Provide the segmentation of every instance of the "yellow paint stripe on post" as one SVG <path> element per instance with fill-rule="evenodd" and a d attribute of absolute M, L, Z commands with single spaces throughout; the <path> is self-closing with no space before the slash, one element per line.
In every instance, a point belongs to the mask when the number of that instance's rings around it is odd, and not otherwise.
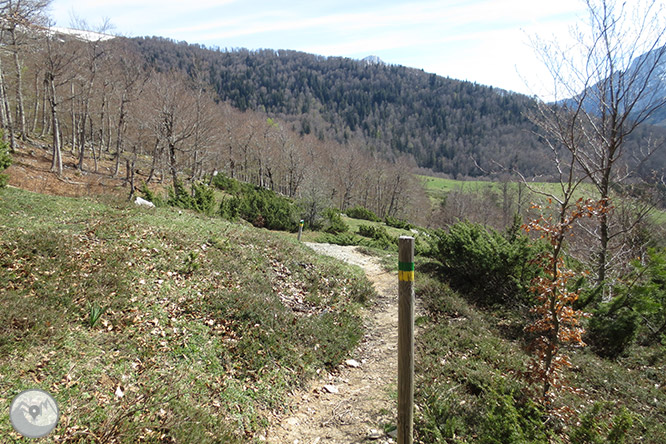
<path fill-rule="evenodd" d="M 399 270 L 399 280 L 402 281 L 407 281 L 409 282 L 414 281 L 414 271 L 405 271 Z"/>

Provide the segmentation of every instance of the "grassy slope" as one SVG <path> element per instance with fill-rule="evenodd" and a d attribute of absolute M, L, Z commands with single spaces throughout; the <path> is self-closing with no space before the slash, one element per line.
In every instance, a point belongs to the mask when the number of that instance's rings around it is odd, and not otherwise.
<path fill-rule="evenodd" d="M 501 193 L 502 184 L 498 182 L 480 181 L 460 181 L 427 176 L 418 175 L 417 177 L 421 180 L 428 195 L 433 201 L 438 201 L 445 197 L 447 193 L 458 190 L 465 192 L 477 192 L 490 191 L 497 194 Z M 556 195 L 560 194 L 559 191 L 559 184 L 555 183 L 536 182 L 528 185 L 535 191 Z M 583 185 L 583 189 L 589 188 L 591 194 L 591 189 L 589 185 Z M 512 182 L 509 186 L 516 187 L 518 183 Z"/>
<path fill-rule="evenodd" d="M 58 427 L 46 442 L 246 442 L 264 427 L 269 410 L 281 411 L 287 390 L 298 385 L 319 368 L 336 365 L 359 340 L 362 328 L 356 309 L 373 291 L 360 270 L 341 266 L 335 261 L 319 258 L 289 237 L 172 209 L 141 210 L 121 201 L 61 198 L 5 188 L 0 191 L 0 283 L 0 402 L 7 405 L 13 396 L 26 388 L 41 387 L 55 395 L 63 414 Z M 19 437 L 11 429 L 7 409 L 0 414 L 0 436 Z M 90 326 L 91 305 L 107 308 L 97 324 Z"/>
<path fill-rule="evenodd" d="M 658 346 L 647 348 L 634 345 L 626 356 L 615 361 L 601 359 L 588 349 L 567 351 L 574 365 L 564 376 L 579 392 L 563 394 L 558 402 L 572 407 L 570 423 L 563 428 L 552 422 L 544 427 L 544 417 L 530 402 L 525 390 L 527 385 L 520 375 L 529 359 L 523 338 L 524 317 L 518 312 L 504 308 L 495 312 L 476 308 L 435 278 L 437 265 L 422 258 L 417 265 L 417 297 L 421 299 L 425 316 L 418 321 L 420 328 L 417 340 L 417 378 L 416 383 L 417 423 L 415 428 L 421 441 L 431 443 L 548 443 L 559 442 L 596 443 L 606 442 L 610 428 L 624 415 L 633 422 L 627 434 L 626 442 L 666 443 L 666 388 L 663 381 L 666 370 L 666 348 Z M 577 432 L 580 439 L 583 430 L 600 432 L 598 437 L 590 433 L 585 440 L 568 441 L 568 436 Z M 599 412 L 590 416 L 596 402 Z M 581 422 L 588 426 L 580 427 Z"/>
<path fill-rule="evenodd" d="M 479 181 L 459 181 L 428 176 L 417 175 L 424 187 L 426 193 L 433 204 L 438 204 L 449 193 L 453 191 L 470 192 L 492 192 L 500 197 L 502 190 L 502 184 L 497 182 Z M 539 192 L 557 196 L 562 194 L 557 183 L 549 183 L 542 182 L 538 183 L 533 183 L 529 185 L 533 191 L 528 190 L 528 201 L 540 202 L 545 198 L 534 193 Z M 666 223 L 666 210 L 660 209 L 655 209 L 652 213 L 652 222 L 658 225 L 662 225 Z M 589 184 L 583 184 L 576 197 L 588 198 L 596 195 L 593 187 Z M 510 185 L 515 190 L 518 183 L 511 183 Z"/>

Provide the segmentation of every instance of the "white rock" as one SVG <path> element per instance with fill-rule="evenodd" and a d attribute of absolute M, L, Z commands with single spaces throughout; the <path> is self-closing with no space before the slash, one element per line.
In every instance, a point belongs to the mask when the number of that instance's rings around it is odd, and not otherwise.
<path fill-rule="evenodd" d="M 345 365 L 346 365 L 349 367 L 355 368 L 359 368 L 361 364 L 357 361 L 353 359 L 349 359 L 345 361 Z"/>
<path fill-rule="evenodd" d="M 138 196 L 137 196 L 135 200 L 135 204 L 139 206 L 144 206 L 152 208 L 156 207 L 155 206 L 153 203 Z"/>
<path fill-rule="evenodd" d="M 339 393 L 339 391 L 338 387 L 334 385 L 329 384 L 323 386 L 324 391 L 328 392 L 329 393 L 335 394 Z"/>
<path fill-rule="evenodd" d="M 374 440 L 381 438 L 383 435 L 384 434 L 375 429 L 371 429 L 365 439 Z"/>

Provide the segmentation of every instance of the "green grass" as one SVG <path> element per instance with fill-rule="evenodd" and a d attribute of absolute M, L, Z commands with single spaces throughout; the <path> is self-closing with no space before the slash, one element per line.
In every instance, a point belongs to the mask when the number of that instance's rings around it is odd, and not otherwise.
<path fill-rule="evenodd" d="M 503 184 L 498 182 L 480 181 L 460 181 L 429 176 L 417 175 L 433 205 L 438 206 L 442 200 L 446 198 L 447 194 L 455 191 L 467 193 L 492 193 L 496 195 L 499 205 Z M 527 202 L 545 202 L 546 197 L 540 193 L 556 196 L 562 195 L 560 184 L 556 183 L 534 182 L 529 184 L 525 190 Z M 650 218 L 653 223 L 659 226 L 666 226 L 666 210 L 657 208 L 653 210 Z M 595 198 L 596 192 L 591 184 L 583 184 L 576 194 L 575 198 Z M 519 185 L 518 182 L 512 182 L 508 184 L 511 192 L 515 194 Z"/>
<path fill-rule="evenodd" d="M 357 309 L 374 295 L 361 271 L 318 256 L 297 243 L 291 235 L 274 233 L 170 208 L 140 209 L 116 199 L 72 199 L 41 195 L 10 188 L 0 190 L 0 288 L 0 401 L 6 405 L 22 390 L 37 387 L 49 391 L 58 401 L 62 417 L 57 429 L 43 442 L 249 442 L 267 425 L 268 412 L 285 410 L 286 394 L 320 369 L 337 365 L 358 342 L 362 333 Z M 0 435 L 23 442 L 11 428 L 7 409 L 0 414 Z"/>
<path fill-rule="evenodd" d="M 442 200 L 449 192 L 458 191 L 472 193 L 477 193 L 490 192 L 500 195 L 502 191 L 503 184 L 499 182 L 481 181 L 461 181 L 421 175 L 417 175 L 424 186 L 426 193 L 435 204 Z M 544 198 L 538 195 L 539 192 L 558 196 L 562 194 L 559 183 L 533 182 L 526 185 L 530 188 L 525 190 L 532 200 L 539 200 Z M 583 185 L 578 197 L 582 197 L 593 194 L 592 185 Z M 519 185 L 518 181 L 507 184 L 515 191 Z"/>

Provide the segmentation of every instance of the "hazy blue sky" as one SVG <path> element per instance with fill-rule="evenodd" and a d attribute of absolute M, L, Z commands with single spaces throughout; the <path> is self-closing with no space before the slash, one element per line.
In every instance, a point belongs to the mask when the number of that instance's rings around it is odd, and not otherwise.
<path fill-rule="evenodd" d="M 51 15 L 57 26 L 69 27 L 74 16 L 84 19 L 91 27 L 97 26 L 107 17 L 114 27 L 113 33 L 129 36 L 159 36 L 223 48 L 251 48 L 291 49 L 329 56 L 345 56 L 359 59 L 369 55 L 378 55 L 384 62 L 423 69 L 428 72 L 530 94 L 543 94 L 541 84 L 546 78 L 540 69 L 541 65 L 529 44 L 529 37 L 535 35 L 550 38 L 555 34 L 566 35 L 570 26 L 578 19 L 585 17 L 583 3 L 579 0 L 311 0 L 191 0 L 52 0 Z"/>

